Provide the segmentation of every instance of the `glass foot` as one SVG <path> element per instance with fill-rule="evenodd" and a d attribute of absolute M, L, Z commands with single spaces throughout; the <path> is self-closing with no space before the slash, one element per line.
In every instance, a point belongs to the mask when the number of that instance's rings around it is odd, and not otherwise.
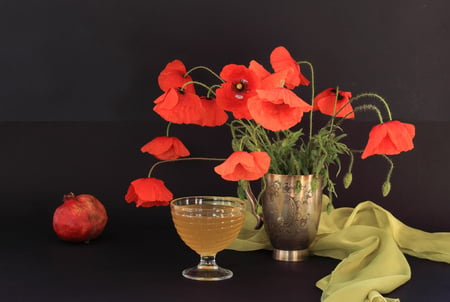
<path fill-rule="evenodd" d="M 216 281 L 230 279 L 233 275 L 232 271 L 218 266 L 215 261 L 215 256 L 202 256 L 199 264 L 195 267 L 190 268 L 183 270 L 182 275 L 186 278 L 194 280 L 205 281 Z"/>
<path fill-rule="evenodd" d="M 208 268 L 201 268 L 197 266 L 197 267 L 190 268 L 183 270 L 182 275 L 186 278 L 194 280 L 203 281 L 216 281 L 225 280 L 231 278 L 233 275 L 232 271 L 229 270 L 224 268 L 218 267 L 214 269 Z"/>

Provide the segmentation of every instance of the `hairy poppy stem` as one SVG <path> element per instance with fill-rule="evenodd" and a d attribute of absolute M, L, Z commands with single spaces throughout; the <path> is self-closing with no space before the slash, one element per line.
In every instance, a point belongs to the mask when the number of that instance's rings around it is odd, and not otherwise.
<path fill-rule="evenodd" d="M 165 160 L 159 161 L 152 165 L 148 173 L 148 176 L 146 177 L 150 178 L 153 171 L 158 165 L 166 163 L 182 161 L 191 161 L 195 160 L 210 161 L 224 161 L 227 159 L 223 158 L 216 158 L 198 157 L 190 157 L 186 158 L 179 158 L 171 160 Z"/>
<path fill-rule="evenodd" d="M 392 121 L 392 116 L 389 105 L 385 99 L 379 95 L 375 93 L 370 93 L 362 93 L 356 96 L 351 99 L 352 102 L 364 97 L 374 97 L 381 101 L 383 104 L 387 112 L 389 120 Z"/>

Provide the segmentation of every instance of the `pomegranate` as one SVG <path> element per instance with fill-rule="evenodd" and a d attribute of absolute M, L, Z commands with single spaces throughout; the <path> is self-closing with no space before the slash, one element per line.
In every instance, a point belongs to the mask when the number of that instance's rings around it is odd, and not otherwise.
<path fill-rule="evenodd" d="M 95 197 L 89 194 L 82 194 L 75 196 L 73 192 L 63 197 L 64 203 L 55 210 L 53 217 L 53 228 L 59 238 L 66 241 L 77 242 L 84 242 L 88 243 L 91 240 L 96 238 L 101 235 L 106 225 L 108 219 L 106 210 L 102 203 Z"/>

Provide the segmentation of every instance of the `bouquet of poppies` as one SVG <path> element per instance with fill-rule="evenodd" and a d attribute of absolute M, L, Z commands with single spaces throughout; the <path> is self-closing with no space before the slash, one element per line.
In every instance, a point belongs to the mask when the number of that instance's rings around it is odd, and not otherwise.
<path fill-rule="evenodd" d="M 335 165 L 341 171 L 341 156 L 350 157 L 348 168 L 343 178 L 344 186 L 348 187 L 352 181 L 352 169 L 354 154 L 361 154 L 362 159 L 375 155 L 382 155 L 390 165 L 381 191 L 385 197 L 389 192 L 393 163 L 389 156 L 413 149 L 414 125 L 393 120 L 387 101 L 377 93 L 363 93 L 355 96 L 334 86 L 315 95 L 314 71 L 313 66 L 309 61 L 296 61 L 285 47 L 281 46 L 274 49 L 270 55 L 271 72 L 254 59 L 247 65 L 228 64 L 218 73 L 204 66 L 198 66 L 187 70 L 183 62 L 178 59 L 168 63 L 159 75 L 158 82 L 163 94 L 154 101 L 154 111 L 168 123 L 166 134 L 153 139 L 142 147 L 141 151 L 155 156 L 159 161 L 152 166 L 147 177 L 132 181 L 125 198 L 127 202 L 136 202 L 136 206 L 168 205 L 173 196 L 162 180 L 152 177 L 152 171 L 158 165 L 167 161 L 188 160 L 212 160 L 223 161 L 213 169 L 224 179 L 237 182 L 240 189 L 249 181 L 257 180 L 267 173 L 294 175 L 314 175 L 322 177 L 324 186 L 330 198 L 336 195 L 335 183 L 330 175 L 330 166 Z M 190 152 L 179 139 L 170 135 L 170 124 L 192 124 L 210 127 L 228 125 L 231 131 L 233 152 L 227 159 L 190 157 Z M 357 111 L 370 110 L 376 112 L 379 122 L 371 129 L 365 149 L 352 150 L 342 141 L 346 134 L 341 126 L 345 120 L 354 119 Z M 196 80 L 193 73 L 201 71 L 210 73 L 218 82 L 209 84 Z M 319 112 L 329 118 L 313 131 L 313 116 Z M 303 100 L 294 90 L 309 85 L 310 102 Z M 306 66 L 309 70 L 310 80 L 303 75 L 301 68 Z M 365 103 L 364 99 L 374 99 L 383 109 L 372 103 Z M 238 195 L 244 194 L 239 189 Z"/>

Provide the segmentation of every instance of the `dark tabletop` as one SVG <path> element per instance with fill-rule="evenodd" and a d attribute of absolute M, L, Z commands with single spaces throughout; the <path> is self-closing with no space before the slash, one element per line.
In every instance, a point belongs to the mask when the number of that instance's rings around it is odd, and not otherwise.
<path fill-rule="evenodd" d="M 125 202 L 123 197 L 131 180 L 145 175 L 153 159 L 139 153 L 139 147 L 155 134 L 142 124 L 77 123 L 2 123 L 0 129 L 4 144 L 0 152 L 1 167 L 0 236 L 0 302 L 30 301 L 128 301 L 320 301 L 321 291 L 315 287 L 315 282 L 330 273 L 340 261 L 316 256 L 299 263 L 288 263 L 273 261 L 270 251 L 241 252 L 227 250 L 218 254 L 218 263 L 234 272 L 233 279 L 217 282 L 201 282 L 184 279 L 181 275 L 182 269 L 197 264 L 198 256 L 183 244 L 174 230 L 167 207 L 139 208 Z M 449 209 L 447 180 L 439 178 L 433 183 L 420 187 L 417 183 L 427 178 L 410 172 L 421 163 L 422 152 L 420 149 L 400 160 L 391 198 L 379 202 L 407 224 L 428 231 L 450 231 L 448 217 Z M 73 190 L 76 194 L 90 193 L 99 198 L 107 208 L 109 221 L 101 237 L 86 244 L 74 244 L 61 241 L 55 235 L 51 226 L 53 212 L 61 203 L 62 195 Z M 412 272 L 412 280 L 386 296 L 400 298 L 404 301 L 450 301 L 450 268 L 448 264 L 429 261 L 407 256 Z M 223 183 L 213 175 L 194 176 L 179 167 L 158 170 L 158 177 L 164 178 L 176 195 L 192 194 L 194 190 L 206 194 L 234 190 L 234 184 Z M 348 200 L 363 200 L 361 196 L 372 194 L 367 199 L 378 199 L 378 194 L 362 188 L 362 181 L 354 187 L 352 195 L 341 194 L 335 205 L 353 205 Z M 448 143 L 441 143 L 441 149 L 431 151 L 433 156 L 427 164 L 443 177 L 447 174 L 439 171 L 439 154 L 449 151 Z M 434 143 L 431 137 L 418 136 L 416 147 Z M 194 152 L 200 153 L 205 146 L 193 136 L 192 145 L 199 145 Z M 427 131 L 440 131 L 442 125 L 425 125 Z M 229 150 L 210 145 L 211 152 L 218 154 Z M 211 136 L 210 144 L 224 139 Z M 196 166 L 201 171 L 204 166 Z"/>

